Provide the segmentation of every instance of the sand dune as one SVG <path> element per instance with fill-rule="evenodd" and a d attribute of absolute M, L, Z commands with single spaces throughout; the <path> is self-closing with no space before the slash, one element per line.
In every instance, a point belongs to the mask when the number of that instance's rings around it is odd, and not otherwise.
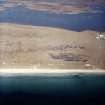
<path fill-rule="evenodd" d="M 54 28 L 46 27 L 41 27 L 24 25 L 12 24 L 8 24 L 4 23 L 6 24 L 0 24 L 0 67 L 29 67 L 42 68 L 63 69 L 105 69 L 105 40 L 103 39 L 97 39 L 97 32 L 93 31 L 74 32 L 74 31 L 67 30 Z"/>

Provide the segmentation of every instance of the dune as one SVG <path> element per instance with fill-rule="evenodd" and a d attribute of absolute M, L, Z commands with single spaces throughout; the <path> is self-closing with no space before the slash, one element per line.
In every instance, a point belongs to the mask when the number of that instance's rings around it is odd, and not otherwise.
<path fill-rule="evenodd" d="M 105 40 L 103 39 L 97 39 L 97 32 L 88 30 L 89 31 L 76 32 L 74 31 L 57 28 L 45 27 L 36 26 L 22 25 L 6 23 L 0 23 L 0 67 L 3 68 L 7 68 L 12 67 L 21 68 L 25 67 L 25 68 L 29 67 L 43 69 L 47 68 L 54 69 L 76 69 L 81 70 L 90 69 L 94 70 L 95 69 L 105 69 Z"/>

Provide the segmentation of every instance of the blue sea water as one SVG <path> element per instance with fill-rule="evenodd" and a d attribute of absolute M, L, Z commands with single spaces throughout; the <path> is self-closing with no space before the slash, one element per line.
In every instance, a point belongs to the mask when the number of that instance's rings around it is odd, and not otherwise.
<path fill-rule="evenodd" d="M 25 8 L 21 6 L 17 6 L 17 7 L 10 8 L 4 11 L 0 12 L 0 22 L 14 23 L 23 24 L 39 26 L 44 26 L 55 27 L 62 28 L 70 30 L 78 31 L 89 30 L 101 31 L 105 31 L 105 15 L 104 8 L 101 8 L 100 6 L 99 10 L 103 10 L 102 9 L 104 10 L 100 12 L 92 12 L 76 14 L 59 14 L 46 12 L 30 10 Z"/>
<path fill-rule="evenodd" d="M 24 103 L 35 103 L 38 105 L 76 105 L 86 104 L 93 105 L 97 105 L 98 102 L 100 104 L 98 105 L 103 105 L 102 102 L 105 102 L 104 100 L 105 94 L 105 75 L 101 74 L 73 74 L 75 75 L 69 74 L 44 74 L 38 75 L 38 74 L 36 75 L 26 75 L 4 76 L 0 76 L 0 103 L 15 103 L 13 104 L 19 103 L 17 104 Z"/>

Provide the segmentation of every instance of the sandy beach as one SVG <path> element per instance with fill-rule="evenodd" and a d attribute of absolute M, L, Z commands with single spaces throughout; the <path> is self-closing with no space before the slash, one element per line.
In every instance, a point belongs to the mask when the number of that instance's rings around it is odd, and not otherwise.
<path fill-rule="evenodd" d="M 0 23 L 0 67 L 2 68 L 15 67 L 32 67 L 40 69 L 50 68 L 51 69 L 105 69 L 105 40 L 97 39 L 97 32 L 95 31 L 89 31 L 77 32 L 58 28 L 44 27 L 33 26 L 4 23 Z"/>

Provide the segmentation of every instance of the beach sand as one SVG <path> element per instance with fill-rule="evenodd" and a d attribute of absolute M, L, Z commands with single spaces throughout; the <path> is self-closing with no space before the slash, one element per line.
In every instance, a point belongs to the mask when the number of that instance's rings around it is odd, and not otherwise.
<path fill-rule="evenodd" d="M 23 25 L 4 23 L 0 23 L 0 66 L 1 68 L 16 67 L 16 68 L 31 67 L 42 69 L 48 68 L 53 69 L 84 69 L 82 70 L 89 69 L 105 69 L 105 40 L 103 39 L 97 39 L 97 32 L 88 30 L 87 31 L 77 32 L 69 30 L 61 29 L 57 28 L 45 27 L 33 26 Z"/>

